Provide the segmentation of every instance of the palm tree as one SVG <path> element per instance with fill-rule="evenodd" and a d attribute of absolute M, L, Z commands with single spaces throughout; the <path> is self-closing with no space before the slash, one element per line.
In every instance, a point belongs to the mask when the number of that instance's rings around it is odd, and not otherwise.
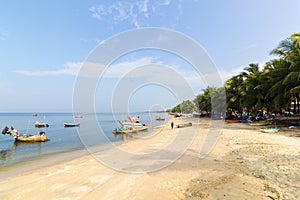
<path fill-rule="evenodd" d="M 237 112 L 242 112 L 243 105 L 243 98 L 246 94 L 244 88 L 243 81 L 244 81 L 242 76 L 238 75 L 236 76 L 234 76 L 225 82 L 224 88 L 225 88 L 227 100 L 227 108 L 229 113 L 239 111 Z"/>
<path fill-rule="evenodd" d="M 245 70 L 239 75 L 244 78 L 243 79 L 243 89 L 245 90 L 245 94 L 243 98 L 242 106 L 248 110 L 249 111 L 257 111 L 259 107 L 260 108 L 262 103 L 261 102 L 264 97 L 263 96 L 262 91 L 258 90 L 260 89 L 255 86 L 259 85 L 261 72 L 260 72 L 258 64 L 251 64 L 247 67 L 243 69 Z"/>
<path fill-rule="evenodd" d="M 298 113 L 300 110 L 299 106 L 300 94 L 300 40 L 300 34 L 298 33 L 294 33 L 296 34 L 293 34 L 287 39 L 280 42 L 279 46 L 272 51 L 271 54 L 277 55 L 282 59 L 285 61 L 287 72 L 283 78 L 282 84 L 285 86 L 286 97 L 288 97 L 289 101 L 293 101 L 294 103 L 294 110 L 296 113 L 296 105 L 298 105 Z"/>
<path fill-rule="evenodd" d="M 283 83 L 284 77 L 288 76 L 288 66 L 287 68 L 288 63 L 283 59 L 279 59 L 277 60 L 273 60 L 267 63 L 264 69 L 261 78 L 265 81 L 261 81 L 261 85 L 257 86 L 262 90 L 264 89 L 267 91 L 265 101 L 269 102 L 269 107 L 273 110 L 280 110 L 280 112 L 282 108 L 288 109 L 289 104 L 290 105 L 286 87 Z"/>
<path fill-rule="evenodd" d="M 180 104 L 181 112 L 182 113 L 186 114 L 194 112 L 196 109 L 195 105 L 194 104 L 194 103 L 189 100 L 185 100 L 187 101 L 184 101 Z"/>

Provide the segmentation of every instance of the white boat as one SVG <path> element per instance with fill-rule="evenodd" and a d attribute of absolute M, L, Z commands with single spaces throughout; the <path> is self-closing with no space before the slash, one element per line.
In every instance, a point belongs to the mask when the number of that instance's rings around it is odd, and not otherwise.
<path fill-rule="evenodd" d="M 121 133 L 130 133 L 142 131 L 147 130 L 149 127 L 139 121 L 139 117 L 135 118 L 130 118 L 132 117 L 128 116 L 128 120 L 122 121 L 118 120 L 118 121 L 121 126 L 122 127 L 118 129 L 114 129 L 114 131 L 112 131 L 116 134 Z"/>
<path fill-rule="evenodd" d="M 77 127 L 81 125 L 78 123 L 64 123 L 64 127 Z"/>
<path fill-rule="evenodd" d="M 139 121 L 139 117 L 140 116 L 136 117 L 131 118 L 129 115 L 128 118 L 128 120 L 122 121 L 118 120 L 118 121 L 123 128 L 130 128 L 137 127 L 141 128 L 142 127 L 146 125 L 142 123 Z"/>
<path fill-rule="evenodd" d="M 135 122 L 122 122 L 122 125 L 125 127 L 143 127 L 144 125 L 143 124 L 138 122 L 139 123 Z"/>

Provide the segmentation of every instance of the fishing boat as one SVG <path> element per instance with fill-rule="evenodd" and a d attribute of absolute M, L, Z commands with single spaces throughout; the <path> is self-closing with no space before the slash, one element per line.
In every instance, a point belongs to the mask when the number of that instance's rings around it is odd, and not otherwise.
<path fill-rule="evenodd" d="M 34 134 L 36 135 L 23 134 L 23 136 L 19 136 L 15 138 L 15 141 L 20 142 L 44 142 L 50 140 L 45 136 L 47 135 L 38 135 Z"/>
<path fill-rule="evenodd" d="M 42 122 L 40 122 L 36 121 L 35 123 L 35 127 L 40 128 L 49 127 L 49 124 Z"/>
<path fill-rule="evenodd" d="M 137 133 L 141 131 L 145 131 L 149 129 L 149 126 L 144 126 L 142 127 L 136 127 L 129 129 L 131 128 L 118 128 L 114 129 L 113 133 L 116 134 L 124 134 L 133 133 Z"/>
<path fill-rule="evenodd" d="M 64 123 L 64 127 L 78 127 L 81 125 L 78 123 Z"/>
<path fill-rule="evenodd" d="M 39 115 L 37 113 L 33 113 L 32 116 L 36 116 L 35 117 Z"/>
<path fill-rule="evenodd" d="M 129 128 L 137 127 L 142 128 L 143 126 L 147 126 L 139 121 L 139 116 L 137 117 L 132 117 L 132 118 L 129 116 L 128 115 L 128 120 L 122 121 L 118 120 L 118 121 L 122 128 L 131 129 Z"/>
<path fill-rule="evenodd" d="M 122 121 L 118 120 L 118 121 L 121 126 L 121 128 L 117 128 L 113 130 L 113 133 L 116 134 L 136 133 L 140 131 L 143 131 L 148 130 L 149 126 L 147 126 L 139 121 L 139 117 L 135 118 L 133 117 L 132 119 L 129 115 L 128 118 L 128 120 Z"/>
<path fill-rule="evenodd" d="M 252 126 L 264 126 L 267 124 L 263 121 L 257 121 L 255 122 L 250 122 L 249 125 Z"/>
<path fill-rule="evenodd" d="M 80 115 L 76 115 L 76 116 L 73 117 L 75 118 L 82 118 L 84 117 Z"/>
<path fill-rule="evenodd" d="M 38 133 L 40 134 L 29 134 L 25 133 L 21 134 L 16 130 L 12 127 L 11 126 L 11 131 L 7 126 L 3 129 L 2 134 L 8 134 L 12 136 L 15 140 L 17 142 L 44 142 L 49 140 L 46 136 L 44 131 Z"/>
<path fill-rule="evenodd" d="M 279 131 L 281 129 L 279 128 L 264 128 L 259 130 L 262 132 L 265 133 L 275 133 Z"/>
<path fill-rule="evenodd" d="M 241 120 L 237 120 L 233 119 L 235 120 L 226 119 L 225 122 L 230 123 L 241 123 Z"/>
<path fill-rule="evenodd" d="M 165 121 L 165 118 L 159 117 L 157 117 L 156 120 L 159 121 Z"/>
<path fill-rule="evenodd" d="M 130 122 L 124 121 L 126 122 L 121 122 L 122 126 L 129 127 L 143 127 L 144 125 L 144 124 L 137 122 Z"/>

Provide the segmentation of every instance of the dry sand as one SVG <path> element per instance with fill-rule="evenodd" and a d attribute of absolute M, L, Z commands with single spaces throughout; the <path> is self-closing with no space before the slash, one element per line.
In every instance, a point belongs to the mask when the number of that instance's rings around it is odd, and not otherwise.
<path fill-rule="evenodd" d="M 250 127 L 244 124 L 225 124 L 221 134 L 215 147 L 211 153 L 203 159 L 199 159 L 199 152 L 209 128 L 210 121 L 206 119 L 186 119 L 193 122 L 193 126 L 180 129 L 171 130 L 169 124 L 162 131 L 147 138 L 128 141 L 117 147 L 122 150 L 136 154 L 152 152 L 164 148 L 169 144 L 180 134 L 196 131 L 196 136 L 191 144 L 181 157 L 168 166 L 154 172 L 134 174 L 114 170 L 102 164 L 91 155 L 83 156 L 79 158 L 32 171 L 26 172 L 20 175 L 8 177 L 0 181 L 0 199 L 81 199 L 186 199 L 300 199 L 300 138 L 295 136 L 300 135 L 300 130 L 284 130 L 279 134 L 260 133 L 259 127 Z M 103 155 L 112 155 L 109 149 L 98 154 Z M 137 163 L 130 161 L 133 166 Z M 180 122 L 174 120 L 175 125 Z M 114 155 L 116 159 L 120 155 Z"/>

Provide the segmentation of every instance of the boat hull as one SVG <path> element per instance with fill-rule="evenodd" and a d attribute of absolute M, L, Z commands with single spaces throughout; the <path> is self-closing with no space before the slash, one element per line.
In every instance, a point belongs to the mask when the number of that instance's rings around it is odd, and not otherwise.
<path fill-rule="evenodd" d="M 119 129 L 121 130 L 116 129 L 112 132 L 115 134 L 126 134 L 133 133 L 137 133 L 141 131 L 145 131 L 149 129 L 149 126 L 143 126 L 145 127 L 141 127 L 137 128 L 137 127 L 130 129 Z"/>
<path fill-rule="evenodd" d="M 230 123 L 241 123 L 241 120 L 225 120 L 225 122 Z"/>
<path fill-rule="evenodd" d="M 36 122 L 35 125 L 36 128 L 42 128 L 49 127 L 49 124 L 46 123 Z"/>
<path fill-rule="evenodd" d="M 30 143 L 37 142 L 45 142 L 49 140 L 45 135 L 41 136 L 35 135 L 34 136 L 30 136 L 26 137 L 21 136 L 16 138 L 15 139 L 16 142 L 26 142 Z"/>
<path fill-rule="evenodd" d="M 81 124 L 76 124 L 78 123 L 74 124 L 64 123 L 64 127 L 79 127 L 80 125 Z"/>

